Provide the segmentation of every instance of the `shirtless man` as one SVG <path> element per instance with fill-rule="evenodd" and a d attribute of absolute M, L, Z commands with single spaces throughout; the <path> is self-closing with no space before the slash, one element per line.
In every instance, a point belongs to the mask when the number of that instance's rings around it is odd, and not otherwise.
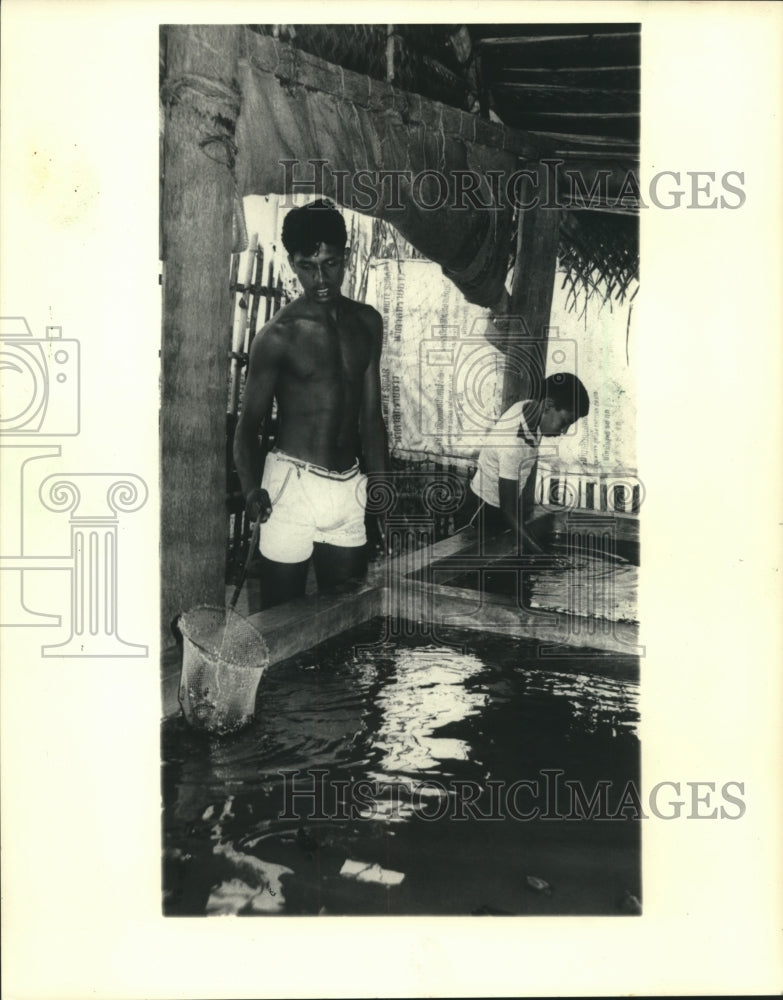
<path fill-rule="evenodd" d="M 320 200 L 287 213 L 283 227 L 282 240 L 303 291 L 302 296 L 279 311 L 255 337 L 251 350 L 243 403 L 234 441 L 234 456 L 251 520 L 260 518 L 261 602 L 264 608 L 303 595 L 311 555 L 319 590 L 328 590 L 362 578 L 368 567 L 364 516 L 368 478 L 386 472 L 386 433 L 382 415 L 379 366 L 382 344 L 382 318 L 375 309 L 344 297 L 340 291 L 345 272 L 347 234 L 343 218 L 330 202 Z M 258 434 L 275 398 L 277 402 L 277 431 L 274 450 L 262 456 Z"/>

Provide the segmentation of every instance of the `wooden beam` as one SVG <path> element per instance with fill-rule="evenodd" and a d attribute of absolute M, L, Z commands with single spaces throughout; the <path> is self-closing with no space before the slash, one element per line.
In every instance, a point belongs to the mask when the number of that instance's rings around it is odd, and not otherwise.
<path fill-rule="evenodd" d="M 479 111 L 482 119 L 489 120 L 489 94 L 486 83 L 484 68 L 484 60 L 480 51 L 475 51 L 473 63 L 475 68 L 479 100 Z"/>
<path fill-rule="evenodd" d="M 471 23 L 472 36 L 476 39 L 502 37 L 562 37 L 578 33 L 591 35 L 599 33 L 612 34 L 640 32 L 640 22 L 586 22 L 541 23 L 497 22 L 490 25 Z"/>
<path fill-rule="evenodd" d="M 500 341 L 488 338 L 506 353 L 503 387 L 502 412 L 521 399 L 541 397 L 545 377 L 548 334 L 555 280 L 559 239 L 560 210 L 540 207 L 519 212 L 516 255 L 511 292 L 507 306 L 507 320 L 496 319 Z M 537 461 L 531 470 L 522 495 L 524 507 L 533 508 L 537 468 Z"/>
<path fill-rule="evenodd" d="M 554 131 L 535 129 L 534 134 L 548 140 L 563 143 L 569 142 L 588 148 L 603 148 L 638 154 L 639 150 L 639 145 L 638 141 L 615 136 Z"/>
<path fill-rule="evenodd" d="M 640 103 L 640 95 L 637 89 L 624 90 L 566 86 L 541 83 L 513 82 L 497 79 L 490 85 L 493 92 L 510 96 L 517 102 L 520 108 L 527 112 L 541 111 L 582 112 L 598 109 L 602 112 L 627 112 L 639 115 Z"/>
<path fill-rule="evenodd" d="M 494 37 L 477 39 L 476 44 L 482 46 L 517 47 L 537 47 L 548 46 L 553 43 L 560 44 L 568 44 L 589 42 L 598 44 L 609 41 L 615 42 L 619 40 L 640 39 L 641 35 L 639 30 L 635 31 L 592 33 L 576 33 L 560 35 L 555 34 L 530 36 L 516 35 L 505 37 Z"/>
<path fill-rule="evenodd" d="M 627 120 L 638 119 L 640 115 L 639 111 L 608 112 L 598 111 L 523 111 L 524 116 L 534 118 L 562 118 L 582 120 L 586 122 L 623 119 Z"/>
<path fill-rule="evenodd" d="M 554 289 L 559 238 L 560 210 L 538 206 L 519 213 L 518 220 L 516 254 L 511 291 L 507 307 L 507 321 L 505 330 L 500 330 L 506 337 L 506 364 L 503 389 L 503 411 L 520 398 L 528 398 L 540 391 L 545 372 L 548 331 Z"/>
<path fill-rule="evenodd" d="M 519 37 L 482 39 L 475 44 L 483 51 L 490 50 L 499 63 L 510 58 L 522 61 L 528 66 L 571 67 L 620 64 L 640 64 L 640 34 L 636 32 L 610 34 L 575 34 L 570 36 L 525 38 Z"/>
<path fill-rule="evenodd" d="M 540 93 L 550 96 L 561 94 L 569 97 L 580 96 L 610 98 L 616 95 L 638 96 L 639 92 L 638 88 L 623 89 L 619 88 L 605 89 L 583 85 L 579 86 L 545 82 L 536 82 L 505 80 L 498 78 L 492 86 L 502 87 L 521 92 Z"/>
<path fill-rule="evenodd" d="M 490 59 L 490 63 L 495 71 L 492 80 L 506 82 L 519 82 L 549 86 L 566 86 L 620 90 L 630 90 L 638 93 L 640 89 L 640 68 L 638 64 L 633 66 L 593 66 L 562 68 L 558 67 L 523 67 L 507 65 L 498 65 Z M 485 52 L 485 56 L 491 56 L 491 50 Z"/>
<path fill-rule="evenodd" d="M 496 95 L 496 104 L 498 115 L 510 126 L 522 132 L 537 134 L 560 131 L 573 137 L 574 141 L 591 139 L 596 136 L 611 143 L 617 141 L 631 143 L 638 146 L 638 139 L 640 128 L 640 117 L 635 115 L 627 118 L 620 117 L 594 116 L 579 117 L 575 115 L 550 115 L 542 113 L 527 113 L 516 104 Z"/>
<path fill-rule="evenodd" d="M 599 166 L 606 167 L 615 164 L 627 170 L 638 167 L 640 154 L 618 149 L 598 149 L 587 147 L 580 147 L 575 143 L 571 145 L 565 144 L 561 146 L 556 144 L 553 150 L 554 157 L 568 160 L 567 167 L 573 166 L 570 161 L 575 159 L 584 160 L 604 161 Z M 592 165 L 595 170 L 599 165 L 597 162 Z"/>
<path fill-rule="evenodd" d="M 555 67 L 503 66 L 503 73 L 533 77 L 543 74 L 567 79 L 571 77 L 575 80 L 582 80 L 595 74 L 634 74 L 638 77 L 640 73 L 640 65 L 636 64 L 622 65 Z"/>
<path fill-rule="evenodd" d="M 161 517 L 162 639 L 164 647 L 173 640 L 168 626 L 175 614 L 201 604 L 225 605 L 226 507 L 226 423 L 230 301 L 229 272 L 231 258 L 234 183 L 231 172 L 233 127 L 240 107 L 236 85 L 239 31 L 233 26 L 167 26 L 167 74 L 162 94 L 166 110 L 164 140 L 162 394 L 161 421 Z"/>

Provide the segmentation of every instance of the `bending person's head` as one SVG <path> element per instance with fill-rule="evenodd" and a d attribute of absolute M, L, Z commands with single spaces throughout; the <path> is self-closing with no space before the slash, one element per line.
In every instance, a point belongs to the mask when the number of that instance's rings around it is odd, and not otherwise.
<path fill-rule="evenodd" d="M 547 377 L 544 382 L 542 408 L 539 424 L 539 429 L 544 436 L 557 436 L 565 433 L 575 421 L 588 414 L 590 407 L 589 396 L 582 382 L 572 373 L 557 373 Z"/>

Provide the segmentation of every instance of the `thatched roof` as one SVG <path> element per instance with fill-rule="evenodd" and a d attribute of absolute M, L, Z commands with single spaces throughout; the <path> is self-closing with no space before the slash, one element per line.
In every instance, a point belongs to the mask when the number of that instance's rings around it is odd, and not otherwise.
<path fill-rule="evenodd" d="M 503 124 L 525 135 L 538 148 L 540 157 L 556 159 L 591 182 L 599 170 L 609 178 L 606 194 L 623 189 L 623 197 L 592 196 L 588 202 L 576 192 L 561 222 L 559 260 L 573 285 L 608 298 L 621 298 L 634 291 L 638 280 L 638 185 L 640 85 L 640 27 L 634 24 L 348 25 L 251 26 L 255 32 L 277 36 L 297 48 L 372 79 L 392 81 L 396 87 Z"/>

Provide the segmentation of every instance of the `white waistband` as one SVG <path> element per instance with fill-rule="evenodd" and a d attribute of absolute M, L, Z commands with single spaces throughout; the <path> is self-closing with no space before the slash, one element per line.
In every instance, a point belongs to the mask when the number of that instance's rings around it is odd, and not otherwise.
<path fill-rule="evenodd" d="M 289 455 L 274 447 L 271 453 L 276 459 L 290 463 L 298 468 L 326 478 L 340 480 L 348 480 L 356 476 L 360 472 L 358 460 L 349 470 L 341 472 L 330 470 L 325 467 L 308 462 Z"/>

